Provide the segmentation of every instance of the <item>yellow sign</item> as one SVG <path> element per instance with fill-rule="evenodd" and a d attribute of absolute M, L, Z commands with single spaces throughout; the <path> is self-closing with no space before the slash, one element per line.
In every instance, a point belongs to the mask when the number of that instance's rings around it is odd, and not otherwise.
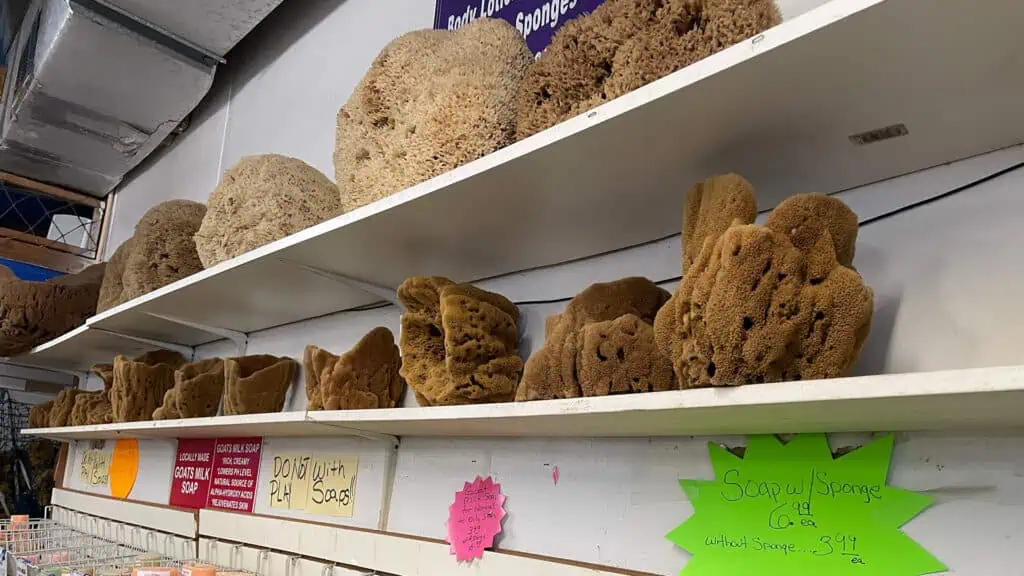
<path fill-rule="evenodd" d="M 104 486 L 108 485 L 109 481 L 108 472 L 112 459 L 111 455 L 100 449 L 89 449 L 84 452 L 80 468 L 80 479 L 86 485 L 91 487 Z"/>
<path fill-rule="evenodd" d="M 138 473 L 139 457 L 138 444 L 137 440 L 117 440 L 114 447 L 112 458 L 109 468 L 109 483 L 112 496 L 123 499 L 128 497 L 132 490 Z"/>
<path fill-rule="evenodd" d="M 349 517 L 353 516 L 355 479 L 358 468 L 358 458 L 349 456 L 313 456 L 310 468 L 310 481 L 306 511 L 313 514 Z"/>
<path fill-rule="evenodd" d="M 309 482 L 312 459 L 311 454 L 282 454 L 273 456 L 269 484 L 270 507 L 277 509 L 292 509 L 301 510 L 305 508 L 307 503 Z"/>

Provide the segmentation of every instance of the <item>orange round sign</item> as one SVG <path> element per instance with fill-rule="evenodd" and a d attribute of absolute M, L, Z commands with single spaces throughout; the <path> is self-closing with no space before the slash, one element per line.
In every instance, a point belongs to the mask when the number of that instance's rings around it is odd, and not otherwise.
<path fill-rule="evenodd" d="M 117 440 L 114 447 L 108 475 L 111 495 L 125 500 L 131 492 L 138 473 L 139 459 L 138 444 L 137 440 Z"/>

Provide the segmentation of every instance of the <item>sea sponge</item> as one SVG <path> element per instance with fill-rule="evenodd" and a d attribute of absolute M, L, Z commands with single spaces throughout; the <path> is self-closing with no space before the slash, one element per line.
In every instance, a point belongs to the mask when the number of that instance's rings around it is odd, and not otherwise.
<path fill-rule="evenodd" d="M 82 391 L 76 388 L 65 388 L 59 392 L 49 413 L 48 427 L 63 427 L 69 425 L 72 411 L 77 397 Z"/>
<path fill-rule="evenodd" d="M 55 403 L 55 400 L 51 400 L 44 403 L 33 406 L 29 412 L 29 428 L 44 428 L 49 427 L 49 415 Z"/>
<path fill-rule="evenodd" d="M 223 411 L 225 415 L 234 415 L 279 412 L 283 409 L 287 391 L 297 370 L 297 362 L 290 358 L 267 355 L 254 355 L 225 359 L 225 374 Z"/>
<path fill-rule="evenodd" d="M 500 295 L 438 277 L 414 277 L 406 280 L 398 289 L 398 298 L 407 310 L 402 317 L 402 331 L 400 342 L 402 361 L 401 375 L 413 389 L 421 406 L 512 401 L 522 370 L 522 361 L 518 355 L 518 310 L 512 302 Z"/>
<path fill-rule="evenodd" d="M 200 226 L 207 208 L 202 204 L 185 200 L 173 200 L 156 205 L 145 213 L 136 226 L 130 249 L 125 261 L 122 282 L 123 288 L 119 303 L 138 297 L 195 273 L 203 269 L 193 238 Z"/>
<path fill-rule="evenodd" d="M 104 391 L 110 392 L 109 391 L 113 383 L 113 364 L 95 364 L 90 368 L 90 372 L 99 377 L 103 381 L 104 387 Z"/>
<path fill-rule="evenodd" d="M 152 420 L 162 420 L 179 419 L 181 416 L 177 409 L 178 403 L 178 396 L 175 388 L 171 388 L 165 392 L 161 406 L 154 410 L 152 416 Z"/>
<path fill-rule="evenodd" d="M 0 281 L 0 356 L 12 356 L 24 353 L 36 346 L 63 334 L 84 323 L 87 318 L 94 314 L 106 264 L 98 264 L 86 268 L 77 274 L 55 277 L 43 282 L 24 281 L 5 274 Z"/>
<path fill-rule="evenodd" d="M 225 364 L 222 358 L 211 358 L 188 364 L 177 370 L 174 375 L 175 381 L 174 385 L 177 417 L 183 418 L 210 417 L 216 415 L 223 394 L 225 378 Z"/>
<path fill-rule="evenodd" d="M 412 31 L 392 41 L 380 53 L 338 114 L 334 165 L 344 210 L 352 210 L 448 171 L 512 143 L 515 137 L 516 93 L 533 57 L 517 30 L 502 20 L 481 18 L 455 31 L 427 30 Z"/>
<path fill-rule="evenodd" d="M 276 154 L 243 157 L 235 166 L 225 173 L 209 198 L 207 212 L 194 239 L 197 251 L 204 267 L 209 267 L 334 217 L 341 213 L 338 187 L 319 171 L 301 160 Z"/>
<path fill-rule="evenodd" d="M 868 334 L 874 295 L 855 271 L 839 263 L 835 245 L 851 260 L 856 236 L 856 216 L 836 200 L 819 195 L 799 195 L 782 203 L 770 217 L 771 227 L 745 224 L 747 202 L 733 203 L 705 196 L 704 201 L 722 208 L 716 217 L 720 223 L 731 220 L 734 224 L 720 232 L 720 226 L 708 226 L 706 238 L 695 234 L 684 239 L 684 265 L 688 258 L 687 247 L 702 246 L 687 268 L 675 296 L 659 311 L 655 323 L 655 339 L 661 352 L 671 358 L 676 375 L 684 388 L 838 377 L 849 373 Z M 687 220 L 683 230 L 699 230 Z M 722 187 L 711 195 L 733 193 Z M 696 188 L 689 195 L 702 194 Z"/>
<path fill-rule="evenodd" d="M 126 262 L 131 253 L 134 243 L 133 237 L 128 237 L 116 250 L 107 263 L 98 297 L 97 312 L 101 312 L 114 307 L 125 301 L 124 294 L 123 280 Z"/>
<path fill-rule="evenodd" d="M 77 395 L 70 417 L 70 426 L 107 424 L 112 422 L 112 408 L 108 393 L 104 390 L 90 392 L 82 392 Z"/>
<path fill-rule="evenodd" d="M 547 317 L 545 344 L 528 359 L 516 396 L 516 401 L 576 397 L 598 393 L 670 389 L 673 385 L 670 363 L 653 347 L 653 330 L 649 328 L 657 312 L 670 297 L 669 293 L 645 278 L 631 277 L 612 282 L 593 284 L 572 299 L 563 312 Z M 602 351 L 610 346 L 615 346 L 610 357 Z M 643 381 L 632 382 L 633 373 Z M 648 327 L 639 327 L 632 319 Z M 635 352 L 636 356 L 618 356 Z"/>
<path fill-rule="evenodd" d="M 184 356 L 174 351 L 158 350 L 141 355 L 133 360 L 122 356 L 116 356 L 114 363 L 114 377 L 113 384 L 109 393 L 112 406 L 113 418 L 115 422 L 144 421 L 151 419 L 153 412 L 162 405 L 164 395 L 174 384 L 174 371 L 185 363 Z"/>
<path fill-rule="evenodd" d="M 530 67 L 518 93 L 517 137 L 522 139 L 629 92 L 768 29 L 782 20 L 773 0 L 608 0 L 592 12 L 569 21 L 556 32 L 539 60 Z"/>
<path fill-rule="evenodd" d="M 306 346 L 303 361 L 305 372 L 307 397 L 310 410 L 331 410 L 395 408 L 405 389 L 405 382 L 400 375 L 401 358 L 391 331 L 384 327 L 376 327 L 364 336 L 350 351 L 339 357 L 315 346 Z"/>

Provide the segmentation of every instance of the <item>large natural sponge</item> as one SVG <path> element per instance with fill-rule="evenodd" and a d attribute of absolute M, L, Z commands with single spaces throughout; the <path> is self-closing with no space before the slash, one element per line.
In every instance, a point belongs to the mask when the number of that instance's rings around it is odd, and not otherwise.
<path fill-rule="evenodd" d="M 29 412 L 29 428 L 44 428 L 49 427 L 49 415 L 55 403 L 55 400 L 51 400 L 44 403 L 33 406 Z"/>
<path fill-rule="evenodd" d="M 765 227 L 744 223 L 747 213 L 720 198 L 704 198 L 710 203 L 725 207 L 717 219 L 735 223 L 724 230 L 711 226 L 707 236 L 684 238 L 684 265 L 687 261 L 687 246 L 702 246 L 687 268 L 676 293 L 657 315 L 654 334 L 660 350 L 672 359 L 674 370 L 684 388 L 838 377 L 849 373 L 869 332 L 874 296 L 856 272 L 840 263 L 835 246 L 851 259 L 856 237 L 856 216 L 836 200 L 820 195 L 799 195 L 778 206 Z M 685 222 L 684 230 L 696 229 Z M 690 195 L 702 193 L 696 188 Z"/>
<path fill-rule="evenodd" d="M 381 51 L 338 115 L 334 159 L 336 178 L 345 211 L 360 207 L 460 166 L 514 142 L 515 137 L 516 97 L 521 80 L 533 58 L 518 30 L 502 20 L 481 18 L 455 31 L 425 30 L 410 32 L 392 41 Z"/>
<path fill-rule="evenodd" d="M 63 427 L 69 425 L 72 411 L 77 397 L 81 392 L 78 388 L 65 388 L 59 392 L 48 415 L 48 421 L 49 427 Z"/>
<path fill-rule="evenodd" d="M 308 405 L 309 410 L 331 410 L 395 408 L 405 389 L 405 382 L 400 375 L 401 357 L 392 332 L 384 327 L 377 327 L 364 336 L 350 351 L 339 357 L 315 346 L 306 346 L 304 354 L 304 364 Z"/>
<path fill-rule="evenodd" d="M 398 289 L 398 298 L 407 310 L 402 317 L 402 332 L 400 342 L 402 361 L 401 375 L 414 391 L 420 406 L 512 401 L 522 370 L 522 361 L 518 354 L 518 308 L 505 297 L 465 284 L 455 284 L 448 279 L 437 277 L 414 277 L 406 280 Z"/>
<path fill-rule="evenodd" d="M 204 267 L 209 267 L 334 217 L 341 212 L 338 188 L 324 174 L 300 160 L 282 155 L 270 154 L 244 157 L 224 175 L 208 200 L 207 212 L 195 237 L 196 249 Z"/>
<path fill-rule="evenodd" d="M 166 419 L 211 417 L 216 415 L 223 394 L 225 377 L 224 360 L 219 358 L 212 358 L 184 365 L 174 372 L 174 386 L 165 393 L 161 406 L 153 412 L 153 420 Z"/>
<path fill-rule="evenodd" d="M 675 387 L 670 362 L 655 348 L 652 324 L 657 312 L 670 297 L 669 293 L 645 278 L 631 277 L 612 282 L 593 284 L 572 299 L 561 314 L 552 315 L 547 319 L 545 344 L 528 359 L 516 396 L 516 401 L 575 397 L 635 391 L 664 390 Z"/>
<path fill-rule="evenodd" d="M 266 355 L 255 355 L 225 359 L 225 373 L 223 411 L 225 415 L 235 415 L 279 412 L 283 409 L 287 391 L 297 370 L 297 363 L 291 358 Z"/>
<path fill-rule="evenodd" d="M 117 248 L 107 264 L 98 297 L 97 312 L 101 312 L 114 307 L 125 301 L 123 281 L 126 262 L 131 253 L 134 244 L 133 237 L 129 237 Z"/>
<path fill-rule="evenodd" d="M 56 277 L 44 282 L 23 281 L 10 274 L 0 275 L 0 356 L 13 356 L 29 351 L 34 347 L 63 334 L 84 323 L 87 318 L 94 314 L 106 264 L 91 265 L 77 274 Z"/>
<path fill-rule="evenodd" d="M 115 251 L 110 263 L 110 267 L 103 282 L 100 311 L 107 309 L 160 288 L 202 270 L 203 266 L 198 255 L 193 237 L 199 229 L 207 208 L 202 204 L 185 200 L 173 200 L 156 205 L 145 213 L 135 227 L 134 235 Z"/>
<path fill-rule="evenodd" d="M 159 350 L 144 354 L 134 359 L 129 359 L 123 356 L 116 356 L 114 363 L 114 380 L 109 394 L 111 402 L 114 422 L 144 421 L 151 419 L 153 412 L 162 405 L 164 394 L 174 386 L 174 371 L 185 363 L 184 357 L 175 351 Z"/>
<path fill-rule="evenodd" d="M 75 399 L 69 422 L 71 426 L 106 424 L 112 422 L 112 407 L 108 393 L 104 390 L 90 392 L 80 392 Z"/>
<path fill-rule="evenodd" d="M 781 21 L 780 13 L 772 0 L 608 0 L 593 12 L 571 20 L 558 30 L 539 60 L 531 66 L 518 95 L 517 136 L 524 138 L 629 92 L 770 28 Z"/>

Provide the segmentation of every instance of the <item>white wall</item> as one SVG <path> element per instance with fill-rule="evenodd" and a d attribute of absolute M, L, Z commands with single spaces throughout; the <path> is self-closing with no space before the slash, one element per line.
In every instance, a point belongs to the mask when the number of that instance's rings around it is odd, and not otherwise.
<path fill-rule="evenodd" d="M 447 508 L 456 490 L 477 474 L 495 476 L 509 498 L 501 548 L 660 574 L 677 574 L 687 557 L 662 537 L 692 511 L 676 482 L 677 477 L 710 477 L 704 438 L 608 439 L 453 439 L 403 438 L 398 454 L 387 530 L 442 539 Z M 336 112 L 382 45 L 403 31 L 431 25 L 433 3 L 426 0 L 320 0 L 286 3 L 232 58 L 189 132 L 124 186 L 117 196 L 111 250 L 128 236 L 138 217 L 153 204 L 173 198 L 205 199 L 221 172 L 246 153 L 277 152 L 300 157 L 333 177 L 331 158 Z M 874 326 L 857 371 L 865 374 L 1018 364 L 1024 361 L 1024 310 L 1017 304 L 1024 289 L 1024 266 L 1018 253 L 1024 234 L 1018 223 L 1024 207 L 1024 170 L 863 228 L 858 243 L 856 264 L 876 294 Z M 1024 543 L 1024 436 L 976 432 L 972 434 L 900 434 L 893 462 L 892 483 L 934 494 L 940 503 L 906 528 L 959 576 L 1024 574 L 1016 553 Z M 659 281 L 679 276 L 679 240 L 674 239 L 570 264 L 489 280 L 480 286 L 503 293 L 516 302 L 569 298 L 591 283 L 639 274 Z M 865 219 L 962 185 L 1024 159 L 1024 148 L 1018 147 L 843 193 L 842 197 Z M 300 358 L 303 345 L 313 343 L 339 353 L 349 348 L 372 327 L 383 324 L 398 333 L 399 311 L 391 307 L 371 311 L 344 313 L 250 334 L 249 353 L 277 353 Z M 268 446 L 333 447 L 361 454 L 356 516 L 352 520 L 322 519 L 371 528 L 386 485 L 387 447 L 364 441 L 273 439 Z M 164 503 L 169 487 L 168 449 L 161 442 L 143 443 L 143 472 L 133 497 Z M 543 317 L 564 307 L 564 302 L 522 306 L 526 327 L 524 354 L 543 342 Z M 787 18 L 820 4 L 820 0 L 780 2 Z M 200 347 L 200 357 L 232 353 L 226 342 Z M 287 409 L 302 410 L 306 402 L 297 381 Z M 562 477 L 555 487 L 550 472 L 556 464 Z M 864 437 L 843 437 L 832 442 L 847 443 Z M 727 438 L 729 444 L 742 444 L 743 438 Z"/>

